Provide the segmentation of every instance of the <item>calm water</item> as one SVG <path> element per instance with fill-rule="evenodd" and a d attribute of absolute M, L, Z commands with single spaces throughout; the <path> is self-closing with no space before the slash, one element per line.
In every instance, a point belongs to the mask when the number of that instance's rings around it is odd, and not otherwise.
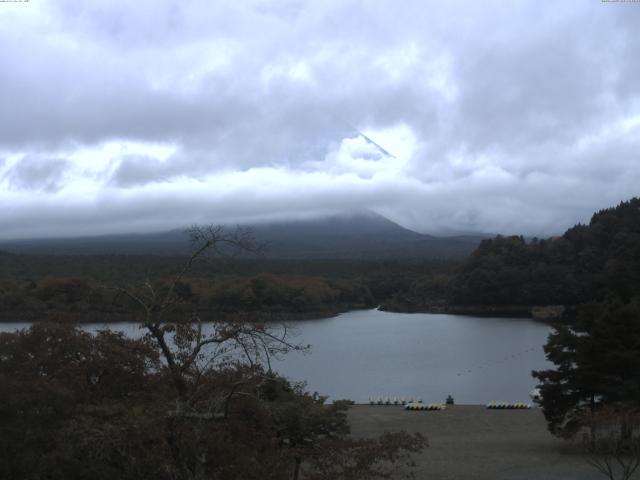
<path fill-rule="evenodd" d="M 393 313 L 374 310 L 362 310 L 345 313 L 332 318 L 295 322 L 296 342 L 312 345 L 311 353 L 291 353 L 273 364 L 275 370 L 294 380 L 307 380 L 308 389 L 335 398 L 348 398 L 361 402 L 377 396 L 419 397 L 428 402 L 442 401 L 450 393 L 458 403 L 485 403 L 491 401 L 529 401 L 528 393 L 536 384 L 530 374 L 531 370 L 548 367 L 542 348 L 550 329 L 544 324 L 526 319 L 480 318 L 454 315 Z M 132 323 L 110 324 L 111 329 L 123 331 L 132 336 L 140 335 L 139 325 Z M 7 331 L 26 327 L 24 323 L 0 324 L 0 330 Z M 85 328 L 91 329 L 105 328 L 104 324 L 92 324 Z"/>

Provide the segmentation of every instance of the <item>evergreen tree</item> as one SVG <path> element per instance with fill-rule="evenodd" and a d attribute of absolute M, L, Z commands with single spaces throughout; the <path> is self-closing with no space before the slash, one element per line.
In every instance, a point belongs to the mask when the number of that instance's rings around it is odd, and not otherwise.
<path fill-rule="evenodd" d="M 637 299 L 627 303 L 617 300 L 588 304 L 580 308 L 576 320 L 571 326 L 558 325 L 550 336 L 545 349 L 548 359 L 556 365 L 556 369 L 532 372 L 541 382 L 542 407 L 551 432 L 560 436 L 572 437 L 584 424 L 585 414 L 606 406 L 624 405 L 633 409 L 640 409 L 640 303 Z"/>
<path fill-rule="evenodd" d="M 640 291 L 640 198 L 633 198 L 612 208 L 601 210 L 593 215 L 588 225 L 577 225 L 569 229 L 561 236 L 544 240 L 532 239 L 526 241 L 522 236 L 500 237 L 483 241 L 458 269 L 451 288 L 452 302 L 458 305 L 577 305 L 596 299 L 601 301 L 610 296 L 616 296 L 628 301 Z"/>

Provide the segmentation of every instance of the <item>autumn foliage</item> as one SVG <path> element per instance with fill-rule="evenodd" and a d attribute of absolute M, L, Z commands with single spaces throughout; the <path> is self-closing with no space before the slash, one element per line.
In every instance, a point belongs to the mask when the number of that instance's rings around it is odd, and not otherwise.
<path fill-rule="evenodd" d="M 260 367 L 237 363 L 202 370 L 199 377 L 190 381 L 186 397 L 181 398 L 151 339 L 131 340 L 109 330 L 92 335 L 71 326 L 43 323 L 21 332 L 0 335 L 0 457 L 0 477 L 7 479 L 138 479 L 145 478 L 168 479 L 269 479 L 292 478 L 296 469 L 304 474 L 299 478 L 385 478 L 390 466 L 408 460 L 408 454 L 419 450 L 426 444 L 422 437 L 399 433 L 372 440 L 350 439 L 344 402 L 326 405 L 323 398 L 306 393 L 301 385 L 293 385 Z"/>

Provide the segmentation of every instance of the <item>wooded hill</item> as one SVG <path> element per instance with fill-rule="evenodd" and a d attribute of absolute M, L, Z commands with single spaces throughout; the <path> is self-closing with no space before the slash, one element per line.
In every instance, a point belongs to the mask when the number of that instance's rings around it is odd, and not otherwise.
<path fill-rule="evenodd" d="M 561 236 L 543 240 L 539 239 L 525 240 L 522 236 L 500 237 L 482 241 L 479 246 L 459 267 L 451 285 L 451 303 L 462 305 L 575 305 L 612 296 L 627 300 L 640 294 L 640 198 L 634 198 L 615 207 L 602 210 L 593 215 L 588 225 L 577 225 L 569 229 Z"/>
<path fill-rule="evenodd" d="M 245 254 L 239 257 L 200 259 L 183 283 L 183 302 L 176 312 L 184 317 L 195 311 L 203 314 L 245 312 L 263 316 L 273 315 L 294 317 L 323 316 L 355 308 L 372 308 L 422 284 L 422 277 L 448 272 L 479 243 L 480 237 L 437 238 L 408 230 L 379 215 L 366 212 L 337 217 L 254 226 L 253 235 L 258 244 L 267 243 L 264 255 Z M 112 288 L 124 285 L 139 285 L 150 279 L 161 289 L 183 263 L 190 246 L 186 232 L 176 230 L 171 232 L 67 239 L 50 239 L 0 242 L 0 321 L 64 317 L 84 321 L 119 320 L 132 313 L 131 305 L 124 298 L 116 298 Z"/>
<path fill-rule="evenodd" d="M 382 304 L 384 309 L 400 311 L 435 311 L 475 314 L 528 315 L 531 305 L 578 305 L 588 301 L 616 297 L 625 301 L 640 294 L 640 199 L 634 198 L 617 206 L 596 212 L 588 225 L 576 225 L 560 236 L 547 239 L 526 239 L 521 236 L 499 237 L 483 241 L 461 264 L 453 258 L 427 256 L 410 258 L 321 258 L 338 243 L 327 240 L 327 247 L 317 258 L 263 258 L 210 259 L 196 265 L 184 285 L 184 308 L 191 311 L 250 312 L 279 315 L 290 314 L 294 317 L 321 316 L 354 308 L 369 308 Z M 139 284 L 147 277 L 157 280 L 159 288 L 185 258 L 178 255 L 104 255 L 21 254 L 0 252 L 0 320 L 12 320 L 70 313 L 77 319 L 94 319 L 129 312 L 131 306 L 113 297 L 106 286 Z M 364 222 L 354 221 L 373 244 L 376 234 L 381 238 L 395 239 L 399 257 L 404 240 L 416 239 L 420 234 L 399 231 L 384 219 L 374 217 Z M 357 234 L 347 223 L 337 220 L 336 229 L 320 223 L 302 236 L 322 240 L 321 230 L 355 249 Z"/>

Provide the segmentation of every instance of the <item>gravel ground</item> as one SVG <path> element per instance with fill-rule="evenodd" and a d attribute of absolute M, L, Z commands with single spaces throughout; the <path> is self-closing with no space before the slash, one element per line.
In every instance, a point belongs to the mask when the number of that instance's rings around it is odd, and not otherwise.
<path fill-rule="evenodd" d="M 458 480 L 472 479 L 477 480 L 594 480 L 606 478 L 587 463 L 573 444 L 554 438 L 547 430 L 544 418 L 540 409 L 522 410 L 487 410 L 484 406 L 456 405 L 442 411 L 407 411 L 398 406 L 384 406 L 354 405 L 349 412 L 353 435 L 364 437 L 375 436 L 386 431 L 404 430 L 410 432 L 420 432 L 428 438 L 430 446 L 416 457 L 416 479 L 443 480 L 447 479 Z M 640 478 L 637 471 L 633 479 Z"/>

